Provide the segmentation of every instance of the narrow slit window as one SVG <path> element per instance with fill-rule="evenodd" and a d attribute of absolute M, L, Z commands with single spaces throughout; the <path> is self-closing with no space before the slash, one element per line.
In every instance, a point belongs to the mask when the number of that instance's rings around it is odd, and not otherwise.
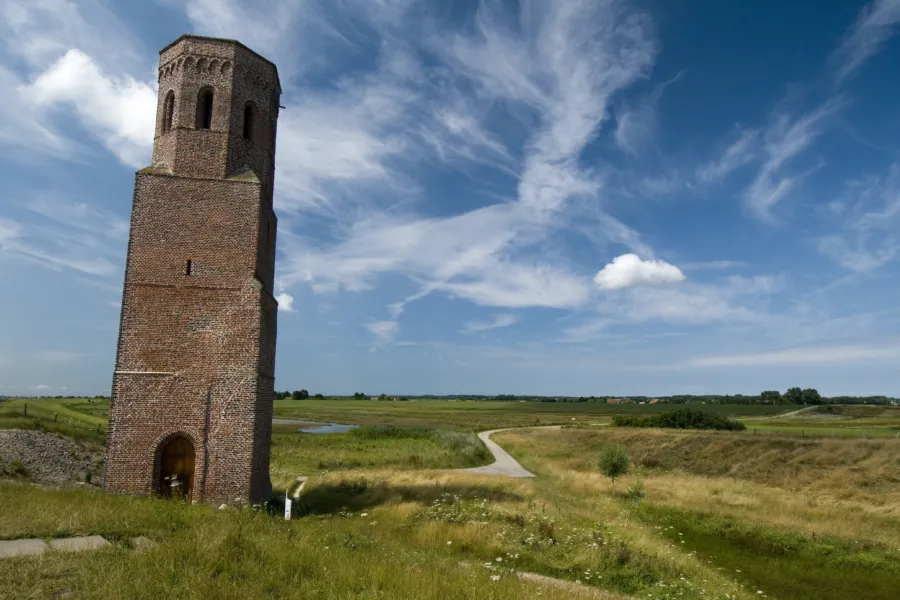
<path fill-rule="evenodd" d="M 192 260 L 188 259 L 186 264 L 185 275 L 187 276 L 191 276 L 192 274 L 192 269 L 193 265 L 192 264 Z"/>
<path fill-rule="evenodd" d="M 174 112 L 175 96 L 174 91 L 169 91 L 165 99 L 163 115 L 163 133 L 167 133 L 172 129 L 174 116 Z"/>
<path fill-rule="evenodd" d="M 252 104 L 248 103 L 245 107 L 244 111 L 243 134 L 243 138 L 247 140 L 253 140 L 255 112 Z"/>
<path fill-rule="evenodd" d="M 213 89 L 205 89 L 200 92 L 198 103 L 197 127 L 200 129 L 211 129 L 213 113 L 214 99 Z"/>

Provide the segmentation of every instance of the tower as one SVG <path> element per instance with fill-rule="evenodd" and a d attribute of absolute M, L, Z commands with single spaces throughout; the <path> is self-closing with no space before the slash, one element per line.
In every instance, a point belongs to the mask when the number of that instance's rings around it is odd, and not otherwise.
<path fill-rule="evenodd" d="M 199 502 L 260 501 L 272 493 L 269 475 L 277 306 L 273 294 L 276 218 L 272 208 L 276 128 L 281 90 L 275 65 L 236 41 L 184 35 L 160 51 L 159 92 L 152 165 L 136 173 L 119 335 L 110 409 L 105 485 L 112 492 L 182 497 Z"/>

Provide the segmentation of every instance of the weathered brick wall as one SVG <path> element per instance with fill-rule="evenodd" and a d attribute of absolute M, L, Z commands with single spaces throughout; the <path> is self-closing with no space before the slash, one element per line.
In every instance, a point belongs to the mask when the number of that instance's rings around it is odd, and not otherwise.
<path fill-rule="evenodd" d="M 157 490 L 161 445 L 179 434 L 190 438 L 195 450 L 194 501 L 262 500 L 270 493 L 269 470 L 277 307 L 273 294 L 276 219 L 272 209 L 275 135 L 280 89 L 274 65 L 235 42 L 187 36 L 161 51 L 159 104 L 152 167 L 138 172 L 136 179 L 109 428 L 106 487 L 114 492 L 146 494 Z M 211 130 L 196 129 L 197 102 L 202 89 L 213 88 L 213 114 Z M 244 107 L 253 103 L 254 125 L 252 139 L 244 139 Z M 175 95 L 171 127 L 166 127 L 166 98 Z"/>

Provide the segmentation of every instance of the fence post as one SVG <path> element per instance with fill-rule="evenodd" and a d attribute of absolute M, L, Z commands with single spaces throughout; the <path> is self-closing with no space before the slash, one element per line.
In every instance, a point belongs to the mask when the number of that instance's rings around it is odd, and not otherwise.
<path fill-rule="evenodd" d="M 99 422 L 97 425 L 97 433 L 100 433 L 101 431 L 101 425 Z"/>
<path fill-rule="evenodd" d="M 55 424 L 58 420 L 58 413 L 54 413 L 54 422 Z"/>
<path fill-rule="evenodd" d="M 23 404 L 24 412 L 24 417 L 27 417 L 27 404 Z"/>

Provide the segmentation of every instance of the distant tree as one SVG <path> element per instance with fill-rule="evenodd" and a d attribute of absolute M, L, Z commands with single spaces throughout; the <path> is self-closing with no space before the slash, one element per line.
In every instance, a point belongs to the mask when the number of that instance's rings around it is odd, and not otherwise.
<path fill-rule="evenodd" d="M 309 392 L 305 389 L 301 389 L 300 392 L 300 399 L 308 399 L 309 397 Z"/>
<path fill-rule="evenodd" d="M 801 388 L 797 387 L 792 387 L 784 394 L 783 398 L 785 403 L 794 404 L 801 404 L 803 401 L 803 394 Z"/>
<path fill-rule="evenodd" d="M 803 404 L 816 405 L 822 404 L 822 399 L 819 393 L 816 389 L 809 388 L 803 390 L 801 394 Z"/>
<path fill-rule="evenodd" d="M 324 395 L 320 393 L 316 393 L 314 397 L 316 399 L 324 399 Z"/>
<path fill-rule="evenodd" d="M 608 445 L 604 447 L 599 460 L 598 465 L 601 472 L 612 480 L 613 487 L 615 483 L 615 479 L 628 473 L 630 469 L 630 461 L 626 449 L 620 445 Z"/>
<path fill-rule="evenodd" d="M 383 393 L 379 395 L 379 400 L 383 401 L 388 399 L 386 398 L 388 398 L 386 394 Z"/>
<path fill-rule="evenodd" d="M 779 404 L 781 401 L 781 396 L 780 392 L 772 390 L 767 391 L 763 391 L 760 395 L 760 399 L 763 404 Z"/>
<path fill-rule="evenodd" d="M 307 390 L 302 389 L 298 391 L 294 391 L 291 395 L 292 400 L 301 400 L 309 398 L 309 394 Z"/>
<path fill-rule="evenodd" d="M 357 392 L 353 394 L 354 399 L 365 399 L 366 397 L 365 393 Z"/>

